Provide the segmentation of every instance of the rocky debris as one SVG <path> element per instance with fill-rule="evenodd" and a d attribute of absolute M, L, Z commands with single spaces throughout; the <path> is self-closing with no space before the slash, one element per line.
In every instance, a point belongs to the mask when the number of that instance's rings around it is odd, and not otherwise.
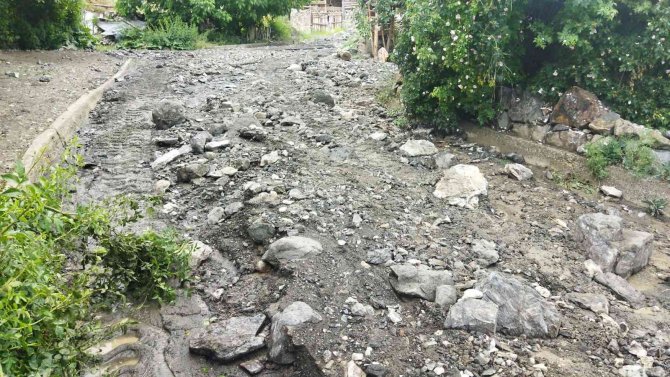
<path fill-rule="evenodd" d="M 352 57 L 352 56 L 351 52 L 347 51 L 338 51 L 337 56 L 341 59 L 345 61 L 351 61 Z"/>
<path fill-rule="evenodd" d="M 448 204 L 473 209 L 478 205 L 480 195 L 487 195 L 488 182 L 476 166 L 459 164 L 450 168 L 444 172 L 444 176 L 437 184 L 433 193 L 434 196 L 441 199 L 447 199 Z"/>
<path fill-rule="evenodd" d="M 521 164 L 516 163 L 514 164 L 506 164 L 504 169 L 505 173 L 511 177 L 521 181 L 530 180 L 533 176 L 532 170 Z"/>
<path fill-rule="evenodd" d="M 610 186 L 606 186 L 604 185 L 600 187 L 600 190 L 604 195 L 609 196 L 615 198 L 622 198 L 623 194 L 621 190 L 618 190 L 617 188 Z"/>
<path fill-rule="evenodd" d="M 159 169 L 165 166 L 179 157 L 188 154 L 192 153 L 192 148 L 189 144 L 176 149 L 174 149 L 162 155 L 155 160 L 151 164 L 151 168 L 155 170 Z"/>
<path fill-rule="evenodd" d="M 248 373 L 252 375 L 256 375 L 262 372 L 264 368 L 264 366 L 262 362 L 258 360 L 252 360 L 241 363 L 240 364 L 240 368 L 241 368 Z"/>
<path fill-rule="evenodd" d="M 186 121 L 184 106 L 180 102 L 169 100 L 162 100 L 152 112 L 152 119 L 157 129 L 164 130 L 172 127 Z"/>
<path fill-rule="evenodd" d="M 251 126 L 238 130 L 240 138 L 252 141 L 264 142 L 267 137 L 267 132 L 258 126 Z"/>
<path fill-rule="evenodd" d="M 366 305 L 359 302 L 354 297 L 349 297 L 344 303 L 348 305 L 348 309 L 351 316 L 359 317 L 374 316 L 374 308 L 370 305 Z"/>
<path fill-rule="evenodd" d="M 229 204 L 224 208 L 224 212 L 226 216 L 231 216 L 239 212 L 244 208 L 244 204 L 243 203 L 238 201 L 239 202 L 233 202 Z"/>
<path fill-rule="evenodd" d="M 207 218 L 207 224 L 211 225 L 215 225 L 216 224 L 224 217 L 225 213 L 225 211 L 223 207 L 215 207 L 208 213 Z"/>
<path fill-rule="evenodd" d="M 375 265 L 379 265 L 384 264 L 390 261 L 393 257 L 392 250 L 385 248 L 383 249 L 379 249 L 369 250 L 367 253 L 367 257 L 366 262 Z"/>
<path fill-rule="evenodd" d="M 454 285 L 452 274 L 450 271 L 442 270 L 431 270 L 428 266 L 422 265 L 416 266 L 405 264 L 403 265 L 395 265 L 391 267 L 391 271 L 389 279 L 391 285 L 395 291 L 401 294 L 413 297 L 418 297 L 430 301 L 435 301 L 435 293 L 438 286 L 445 285 Z"/>
<path fill-rule="evenodd" d="M 456 157 L 455 155 L 445 151 L 438 153 L 435 157 L 435 164 L 437 168 L 442 170 L 447 169 L 448 169 L 454 165 L 455 165 Z"/>
<path fill-rule="evenodd" d="M 513 123 L 511 131 L 512 135 L 522 138 L 544 143 L 551 128 L 549 125 L 537 125 L 521 123 Z"/>
<path fill-rule="evenodd" d="M 597 134 L 605 135 L 609 135 L 613 132 L 616 122 L 620 120 L 621 118 L 619 114 L 609 111 L 599 116 L 589 123 L 588 128 L 592 131 Z"/>
<path fill-rule="evenodd" d="M 213 137 L 208 131 L 202 131 L 197 133 L 192 137 L 190 141 L 190 145 L 192 149 L 192 154 L 201 154 L 205 152 L 207 142 L 211 141 Z"/>
<path fill-rule="evenodd" d="M 366 377 L 366 373 L 358 366 L 354 360 L 352 360 L 347 363 L 347 369 L 345 377 Z"/>
<path fill-rule="evenodd" d="M 670 139 L 666 138 L 660 131 L 648 128 L 637 124 L 621 119 L 615 122 L 614 130 L 613 132 L 616 137 L 633 137 L 645 140 L 651 142 L 651 147 L 657 149 L 670 150 Z"/>
<path fill-rule="evenodd" d="M 588 257 L 592 260 L 605 272 L 613 272 L 626 278 L 644 268 L 648 263 L 653 250 L 653 235 L 648 233 L 635 231 L 623 228 L 622 219 L 618 216 L 599 213 L 581 215 L 577 221 L 577 229 L 574 236 L 575 240 L 581 243 L 588 253 Z"/>
<path fill-rule="evenodd" d="M 609 311 L 609 301 L 605 296 L 600 294 L 582 293 L 571 292 L 565 295 L 566 299 L 574 303 L 583 308 L 591 311 L 597 314 L 603 313 L 608 315 Z"/>
<path fill-rule="evenodd" d="M 260 166 L 262 167 L 271 165 L 279 161 L 281 158 L 278 151 L 273 151 L 272 153 L 266 154 L 261 157 Z"/>
<path fill-rule="evenodd" d="M 335 100 L 331 94 L 323 90 L 318 89 L 320 90 L 317 90 L 313 91 L 311 98 L 313 102 L 318 104 L 319 103 L 324 104 L 331 108 L 335 106 Z"/>
<path fill-rule="evenodd" d="M 610 272 L 606 272 L 602 273 L 595 274 L 595 281 L 607 287 L 619 297 L 624 300 L 628 301 L 632 306 L 637 308 L 643 306 L 645 299 L 644 295 L 633 287 L 623 278 Z"/>
<path fill-rule="evenodd" d="M 226 148 L 230 146 L 230 140 L 224 140 L 226 139 L 222 140 L 214 140 L 210 142 L 207 142 L 204 147 L 205 151 L 215 151 Z"/>
<path fill-rule="evenodd" d="M 158 137 L 153 139 L 154 144 L 155 144 L 160 147 L 173 147 L 177 146 L 180 142 L 180 138 L 176 137 Z"/>
<path fill-rule="evenodd" d="M 278 240 L 271 244 L 265 253 L 262 257 L 262 260 L 275 266 L 279 266 L 287 263 L 293 261 L 304 259 L 313 255 L 320 254 L 323 250 L 321 243 L 313 239 L 300 236 L 290 236 Z"/>
<path fill-rule="evenodd" d="M 266 318 L 264 314 L 260 314 L 250 317 L 234 317 L 220 322 L 216 322 L 210 325 L 205 329 L 197 332 L 190 338 L 189 347 L 191 352 L 213 358 L 219 361 L 226 362 L 232 361 L 259 349 L 263 348 L 265 344 L 265 338 L 258 335 L 263 326 Z"/>
<path fill-rule="evenodd" d="M 465 298 L 458 301 L 450 308 L 446 319 L 443 326 L 448 329 L 458 329 L 492 334 L 496 332 L 496 327 L 498 315 L 498 307 L 495 303 L 481 299 Z"/>
<path fill-rule="evenodd" d="M 376 141 L 381 141 L 385 140 L 388 136 L 388 134 L 384 132 L 378 131 L 369 135 L 369 138 Z"/>
<path fill-rule="evenodd" d="M 154 194 L 158 195 L 162 195 L 165 194 L 169 187 L 171 186 L 171 182 L 168 180 L 163 179 L 158 181 L 154 184 Z"/>
<path fill-rule="evenodd" d="M 457 302 L 458 298 L 458 293 L 456 288 L 452 285 L 441 285 L 437 287 L 435 293 L 435 303 L 439 306 L 443 308 L 450 308 L 453 304 Z"/>
<path fill-rule="evenodd" d="M 552 123 L 559 124 L 566 124 L 575 128 L 585 128 L 594 120 L 603 114 L 607 111 L 605 107 L 599 100 L 596 95 L 579 87 L 575 86 L 564 93 L 554 108 L 551 117 Z"/>
<path fill-rule="evenodd" d="M 546 135 L 544 142 L 549 145 L 566 150 L 574 152 L 578 152 L 588 141 L 588 137 L 585 132 L 577 130 L 570 129 L 562 131 L 551 132 Z"/>
<path fill-rule="evenodd" d="M 365 369 L 365 373 L 366 373 L 368 377 L 390 377 L 391 375 L 389 369 L 384 366 L 378 363 L 370 363 Z"/>
<path fill-rule="evenodd" d="M 18 79 L 20 76 L 21 75 L 17 72 L 8 71 L 4 73 L 7 77 L 14 78 Z"/>
<path fill-rule="evenodd" d="M 190 163 L 190 164 L 179 166 L 176 171 L 177 175 L 177 182 L 188 183 L 197 178 L 203 177 L 209 172 L 210 168 L 207 164 L 199 163 Z"/>
<path fill-rule="evenodd" d="M 559 313 L 553 304 L 548 302 L 534 289 L 517 278 L 497 272 L 492 272 L 477 284 L 477 288 L 483 295 L 481 301 L 493 303 L 497 308 L 497 318 L 495 322 L 495 331 L 514 336 L 524 335 L 528 337 L 557 337 L 561 320 Z M 490 305 L 484 305 L 480 303 L 467 303 L 469 305 L 482 310 L 486 308 L 490 309 Z M 466 314 L 459 313 L 459 316 L 453 318 L 471 318 L 462 316 Z M 464 303 L 458 310 L 466 310 Z M 450 311 L 456 307 L 457 303 Z M 452 324 L 457 322 L 447 322 Z M 492 328 L 488 325 L 487 329 Z"/>
<path fill-rule="evenodd" d="M 480 239 L 472 241 L 472 251 L 479 264 L 483 267 L 487 267 L 496 263 L 497 263 L 499 259 L 499 255 L 494 242 Z"/>
<path fill-rule="evenodd" d="M 400 151 L 407 157 L 413 157 L 428 156 L 433 155 L 438 153 L 438 150 L 432 142 L 425 140 L 409 140 L 404 144 L 400 147 Z"/>
<path fill-rule="evenodd" d="M 286 307 L 283 311 L 276 314 L 272 317 L 272 322 L 270 338 L 268 342 L 269 352 L 268 357 L 274 362 L 280 364 L 290 364 L 294 362 L 296 358 L 294 352 L 293 335 L 296 330 L 311 323 L 316 323 L 321 321 L 322 317 L 307 304 L 303 302 L 297 301 Z"/>
<path fill-rule="evenodd" d="M 249 236 L 255 243 L 260 244 L 264 244 L 274 237 L 276 231 L 275 226 L 269 223 L 262 221 L 255 221 L 247 228 L 247 232 Z"/>

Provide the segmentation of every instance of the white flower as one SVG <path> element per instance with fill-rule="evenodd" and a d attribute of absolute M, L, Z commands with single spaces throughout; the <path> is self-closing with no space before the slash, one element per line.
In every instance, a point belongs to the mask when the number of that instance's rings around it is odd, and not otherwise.
<path fill-rule="evenodd" d="M 553 76 L 556 76 L 554 77 L 558 76 L 558 72 L 556 69 L 553 73 Z"/>
<path fill-rule="evenodd" d="M 539 94 L 542 95 L 544 91 L 541 87 L 538 91 Z"/>
<path fill-rule="evenodd" d="M 461 20 L 461 18 L 460 14 L 458 14 L 455 16 L 456 20 Z"/>
<path fill-rule="evenodd" d="M 415 42 L 415 37 L 413 36 L 411 36 L 411 41 L 414 42 Z"/>

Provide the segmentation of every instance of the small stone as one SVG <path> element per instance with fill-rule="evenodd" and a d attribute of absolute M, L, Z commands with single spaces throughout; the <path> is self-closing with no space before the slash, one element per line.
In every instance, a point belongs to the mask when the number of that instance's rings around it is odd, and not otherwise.
<path fill-rule="evenodd" d="M 271 244 L 261 259 L 271 264 L 277 266 L 288 262 L 305 259 L 306 258 L 321 253 L 323 249 L 321 243 L 310 238 L 298 236 L 290 236 L 278 240 Z"/>
<path fill-rule="evenodd" d="M 220 170 L 219 170 L 221 174 L 228 176 L 232 176 L 236 174 L 239 171 L 235 168 L 230 166 L 226 166 L 228 167 L 225 167 Z"/>
<path fill-rule="evenodd" d="M 273 151 L 272 153 L 266 154 L 261 157 L 260 166 L 262 167 L 271 165 L 279 161 L 281 158 L 278 151 Z"/>
<path fill-rule="evenodd" d="M 220 207 L 215 207 L 208 213 L 207 218 L 207 224 L 211 225 L 215 225 L 216 224 L 222 219 L 225 214 L 225 212 L 224 208 Z"/>
<path fill-rule="evenodd" d="M 162 100 L 152 112 L 152 118 L 157 129 L 165 130 L 186 121 L 184 106 L 179 102 L 168 100 Z"/>
<path fill-rule="evenodd" d="M 204 177 L 209 171 L 209 166 L 205 164 L 195 163 L 190 164 L 181 166 L 177 169 L 177 181 L 179 182 L 188 183 L 195 179 L 200 177 Z"/>
<path fill-rule="evenodd" d="M 226 216 L 230 216 L 238 212 L 244 208 L 244 204 L 241 202 L 234 202 L 229 204 L 225 207 L 224 212 Z"/>
<path fill-rule="evenodd" d="M 402 320 L 402 318 L 398 312 L 391 308 L 388 308 L 388 312 L 387 316 L 392 323 L 396 324 L 401 322 Z"/>
<path fill-rule="evenodd" d="M 385 140 L 388 136 L 388 134 L 384 132 L 378 131 L 379 132 L 375 132 L 370 135 L 369 138 L 376 141 L 381 141 Z"/>
<path fill-rule="evenodd" d="M 252 360 L 241 363 L 240 366 L 243 370 L 252 375 L 256 375 L 260 373 L 264 368 L 264 367 L 263 363 L 258 360 Z"/>
<path fill-rule="evenodd" d="M 197 133 L 191 138 L 190 143 L 192 150 L 192 154 L 201 154 L 205 152 L 207 142 L 212 141 L 212 135 L 206 131 L 202 131 Z"/>
<path fill-rule="evenodd" d="M 507 164 L 504 169 L 507 174 L 511 177 L 521 181 L 529 180 L 533 177 L 533 173 L 530 169 L 523 165 L 519 164 Z"/>
<path fill-rule="evenodd" d="M 610 186 L 602 186 L 601 185 L 600 190 L 604 195 L 616 198 L 622 198 L 623 194 L 622 191 L 617 189 L 617 188 Z"/>
<path fill-rule="evenodd" d="M 247 232 L 250 237 L 255 243 L 259 244 L 263 244 L 269 241 L 275 234 L 276 229 L 273 225 L 262 221 L 256 221 L 247 228 Z"/>
<path fill-rule="evenodd" d="M 435 303 L 439 306 L 443 308 L 448 308 L 456 302 L 458 298 L 457 294 L 457 289 L 452 285 L 441 285 L 436 288 L 435 299 Z"/>
<path fill-rule="evenodd" d="M 171 183 L 169 180 L 162 179 L 162 180 L 157 181 L 154 186 L 154 194 L 158 195 L 162 195 L 166 193 L 167 189 L 170 187 Z"/>

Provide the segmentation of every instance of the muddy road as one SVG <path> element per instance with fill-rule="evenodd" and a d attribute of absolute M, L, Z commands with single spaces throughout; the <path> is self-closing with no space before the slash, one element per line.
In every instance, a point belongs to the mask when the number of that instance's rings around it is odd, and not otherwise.
<path fill-rule="evenodd" d="M 670 293 L 666 278 L 670 265 L 668 224 L 649 218 L 623 202 L 560 185 L 536 168 L 532 179 L 517 180 L 505 167 L 509 162 L 493 148 L 477 146 L 459 138 L 437 138 L 428 131 L 395 127 L 392 116 L 374 99 L 381 88 L 394 84 L 395 66 L 358 58 L 348 61 L 337 57 L 339 40 L 324 40 L 301 45 L 265 47 L 231 47 L 190 52 L 149 52 L 140 55 L 126 78 L 107 92 L 80 134 L 87 166 L 81 173 L 79 200 L 124 194 L 157 195 L 163 199 L 144 226 L 173 227 L 201 245 L 193 261 L 195 275 L 190 295 L 181 297 L 175 304 L 131 312 L 140 324 L 107 348 L 104 367 L 131 376 L 610 376 L 663 376 L 670 365 Z M 588 243 L 575 236 L 593 213 L 600 213 L 617 226 L 653 235 L 653 252 L 648 265 L 613 290 L 589 260 Z"/>

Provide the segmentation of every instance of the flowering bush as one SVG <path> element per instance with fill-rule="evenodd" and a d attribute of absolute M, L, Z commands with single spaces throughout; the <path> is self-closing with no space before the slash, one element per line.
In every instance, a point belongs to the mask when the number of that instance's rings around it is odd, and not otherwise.
<path fill-rule="evenodd" d="M 484 124 L 495 117 L 497 99 L 496 90 L 504 86 L 519 86 L 531 89 L 553 101 L 570 86 L 577 85 L 594 92 L 624 117 L 655 128 L 670 128 L 670 27 L 670 0 L 630 0 L 503 0 L 438 2 L 431 0 L 406 0 L 402 30 L 394 57 L 405 77 L 403 96 L 411 116 L 443 126 L 454 126 L 461 116 L 473 117 Z"/>

